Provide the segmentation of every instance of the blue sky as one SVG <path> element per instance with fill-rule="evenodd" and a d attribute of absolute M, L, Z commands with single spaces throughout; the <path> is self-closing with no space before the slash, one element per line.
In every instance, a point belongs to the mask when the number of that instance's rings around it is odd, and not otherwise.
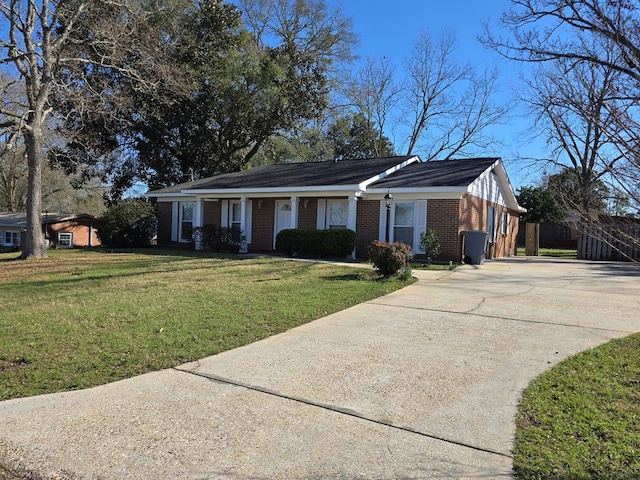
<path fill-rule="evenodd" d="M 409 55 L 414 42 L 424 32 L 436 39 L 443 30 L 455 32 L 458 43 L 457 55 L 460 61 L 470 61 L 481 70 L 486 66 L 498 68 L 504 97 L 511 96 L 514 88 L 518 86 L 519 72 L 527 67 L 507 61 L 482 45 L 477 39 L 483 32 L 483 23 L 488 22 L 495 30 L 502 13 L 510 7 L 511 2 L 507 0 L 452 0 L 448 1 L 434 0 L 326 0 L 329 4 L 341 6 L 343 13 L 352 18 L 354 31 L 359 37 L 358 55 L 364 60 L 369 57 L 387 57 L 400 67 L 405 57 Z M 530 121 L 522 116 L 522 111 L 517 109 L 508 124 L 493 129 L 493 134 L 502 140 L 504 145 L 497 153 L 505 161 L 510 178 L 514 188 L 537 181 L 541 174 L 524 167 L 526 163 L 515 160 L 519 157 L 545 157 L 544 142 L 523 140 Z M 496 152 L 487 152 L 491 156 Z"/>

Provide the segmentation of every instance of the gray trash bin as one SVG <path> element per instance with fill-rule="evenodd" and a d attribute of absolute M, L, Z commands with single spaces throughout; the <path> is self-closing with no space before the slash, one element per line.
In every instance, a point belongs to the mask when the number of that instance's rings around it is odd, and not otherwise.
<path fill-rule="evenodd" d="M 464 262 L 475 265 L 480 265 L 484 263 L 486 255 L 487 241 L 487 232 L 478 230 L 472 230 L 468 231 L 463 231 L 464 249 Z"/>

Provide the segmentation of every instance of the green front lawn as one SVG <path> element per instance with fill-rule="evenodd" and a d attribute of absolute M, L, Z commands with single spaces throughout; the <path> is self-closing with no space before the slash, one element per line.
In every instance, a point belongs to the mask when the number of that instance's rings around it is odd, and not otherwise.
<path fill-rule="evenodd" d="M 398 289 L 406 284 L 396 280 L 378 281 L 373 271 L 351 267 L 268 258 L 253 258 L 148 249 L 135 252 L 113 252 L 78 250 L 50 250 L 48 259 L 25 261 L 16 260 L 17 254 L 0 254 L 0 400 L 89 387 L 180 364 L 247 344 Z"/>
<path fill-rule="evenodd" d="M 589 479 L 616 479 L 623 480 L 640 478 L 640 333 L 579 354 L 561 363 L 532 383 L 525 392 L 519 408 L 514 456 L 514 465 L 518 479 L 543 479 L 572 480 Z"/>
<path fill-rule="evenodd" d="M 546 248 L 545 248 L 539 248 L 539 256 L 544 256 L 564 258 L 577 258 L 577 250 L 573 249 Z M 525 248 L 520 246 L 517 250 L 517 256 L 525 256 Z"/>

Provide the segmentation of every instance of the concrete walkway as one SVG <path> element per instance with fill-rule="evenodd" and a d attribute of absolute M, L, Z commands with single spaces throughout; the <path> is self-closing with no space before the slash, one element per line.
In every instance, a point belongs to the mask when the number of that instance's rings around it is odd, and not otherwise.
<path fill-rule="evenodd" d="M 480 267 L 464 266 L 452 272 L 415 272 L 421 281 L 400 291 L 253 344 L 174 369 L 157 372 L 88 390 L 0 402 L 0 457 L 7 466 L 36 473 L 35 478 L 60 479 L 317 479 L 510 478 L 515 413 L 521 391 L 530 381 L 568 355 L 640 330 L 640 270 L 634 265 L 522 258 L 489 262 Z"/>

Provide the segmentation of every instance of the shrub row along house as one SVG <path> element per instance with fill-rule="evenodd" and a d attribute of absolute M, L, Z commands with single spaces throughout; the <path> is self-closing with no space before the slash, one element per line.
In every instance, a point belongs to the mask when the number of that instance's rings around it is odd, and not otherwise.
<path fill-rule="evenodd" d="M 356 232 L 355 257 L 366 257 L 369 244 L 375 240 L 385 240 L 402 242 L 412 246 L 414 254 L 420 255 L 420 234 L 433 228 L 441 241 L 439 260 L 460 261 L 463 257 L 463 231 L 482 230 L 488 232 L 489 244 L 486 257 L 493 258 L 515 254 L 519 206 L 500 158 L 485 158 L 422 162 L 417 155 L 393 157 L 306 163 L 294 163 L 262 166 L 236 173 L 224 174 L 148 192 L 147 197 L 156 199 L 158 204 L 158 245 L 191 244 L 193 228 L 209 224 L 240 229 L 245 237 L 241 252 L 274 252 L 277 233 L 284 229 L 322 229 L 347 228 Z"/>

